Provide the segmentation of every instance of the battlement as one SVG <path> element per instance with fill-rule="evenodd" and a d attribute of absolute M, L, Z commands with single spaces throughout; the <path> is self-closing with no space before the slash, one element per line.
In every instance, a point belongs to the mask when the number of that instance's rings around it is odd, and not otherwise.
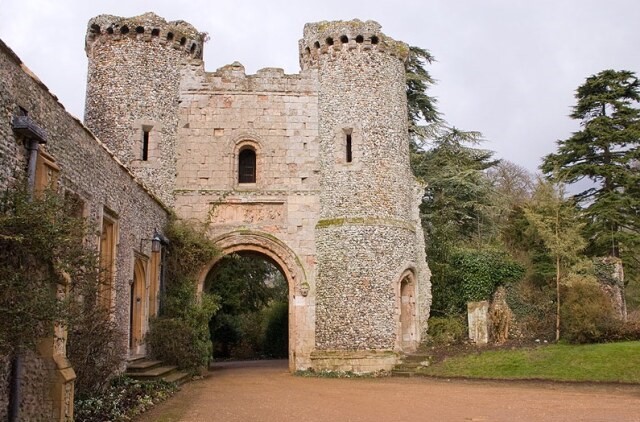
<path fill-rule="evenodd" d="M 85 41 L 85 49 L 88 55 L 90 49 L 95 42 L 116 41 L 126 38 L 148 42 L 156 41 L 167 46 L 184 52 L 194 58 L 201 59 L 203 52 L 203 45 L 208 34 L 199 32 L 195 27 L 182 20 L 168 22 L 154 13 L 149 12 L 135 17 L 127 18 L 110 15 L 102 15 L 92 18 L 88 23 Z"/>
<path fill-rule="evenodd" d="M 183 82 L 183 87 L 191 90 L 208 91 L 212 92 L 216 91 L 261 92 L 304 93 L 310 94 L 316 92 L 317 88 L 314 79 L 300 74 L 285 74 L 282 68 L 265 68 L 257 70 L 256 74 L 246 74 L 244 66 L 238 62 L 233 62 L 218 69 L 214 72 L 205 72 L 192 79 L 195 83 L 190 85 Z"/>
<path fill-rule="evenodd" d="M 304 28 L 303 39 L 299 40 L 300 65 L 303 70 L 316 66 L 319 59 L 322 55 L 328 55 L 334 57 L 342 53 L 347 53 L 353 51 L 376 51 L 385 52 L 403 61 L 408 57 L 409 49 L 407 44 L 393 39 L 383 34 L 379 23 L 370 20 L 363 22 L 357 19 L 349 21 L 325 21 L 314 23 L 307 23 Z"/>

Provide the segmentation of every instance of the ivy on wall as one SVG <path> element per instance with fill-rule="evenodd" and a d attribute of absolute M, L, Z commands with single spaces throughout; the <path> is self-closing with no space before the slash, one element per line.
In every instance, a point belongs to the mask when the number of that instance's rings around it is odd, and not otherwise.
<path fill-rule="evenodd" d="M 147 341 L 153 355 L 167 363 L 178 365 L 180 368 L 196 372 L 201 368 L 207 366 L 212 352 L 212 345 L 208 327 L 209 321 L 220 307 L 218 297 L 205 292 L 199 297 L 197 293 L 198 276 L 201 269 L 218 255 L 218 250 L 206 234 L 204 227 L 199 227 L 184 221 L 173 219 L 168 225 L 165 231 L 169 241 L 166 257 L 166 289 L 161 299 L 163 304 L 160 317 L 152 321 Z"/>
<path fill-rule="evenodd" d="M 497 287 L 519 279 L 524 275 L 524 268 L 513 260 L 504 252 L 496 250 L 459 250 L 454 253 L 452 261 L 455 269 L 454 277 L 459 278 L 465 301 L 480 301 L 489 299 Z"/>

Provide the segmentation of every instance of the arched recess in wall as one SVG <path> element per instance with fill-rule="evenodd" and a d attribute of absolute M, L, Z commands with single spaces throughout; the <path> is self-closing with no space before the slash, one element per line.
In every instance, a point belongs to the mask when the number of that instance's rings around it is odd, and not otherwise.
<path fill-rule="evenodd" d="M 399 315 L 396 346 L 403 352 L 412 352 L 417 349 L 419 341 L 417 315 L 417 308 L 416 295 L 417 293 L 415 273 L 413 268 L 408 268 L 402 272 L 401 276 L 397 280 L 395 284 L 396 297 L 397 303 L 396 308 Z"/>
<path fill-rule="evenodd" d="M 298 321 L 296 309 L 296 298 L 303 299 L 307 295 L 309 286 L 304 269 L 298 257 L 286 244 L 273 236 L 265 233 L 242 230 L 227 233 L 213 239 L 215 244 L 221 253 L 201 270 L 198 279 L 198 294 L 202 294 L 207 275 L 220 259 L 227 255 L 235 253 L 256 253 L 268 259 L 278 266 L 287 281 L 288 287 L 289 316 L 288 320 L 289 346 L 289 367 L 292 371 L 296 369 L 295 357 L 298 338 L 302 322 Z"/>
<path fill-rule="evenodd" d="M 262 184 L 262 177 L 264 165 L 264 161 L 262 144 L 258 138 L 253 135 L 245 135 L 238 136 L 234 141 L 233 146 L 233 158 L 234 166 L 232 172 L 234 180 L 233 185 L 237 187 L 252 187 Z"/>
<path fill-rule="evenodd" d="M 140 347 L 143 343 L 143 327 L 144 309 L 146 301 L 145 295 L 147 264 L 147 259 L 141 256 L 136 256 L 134 264 L 134 272 L 130 287 L 130 308 L 129 319 L 130 323 L 129 330 L 129 344 L 130 354 L 134 355 L 138 353 Z"/>

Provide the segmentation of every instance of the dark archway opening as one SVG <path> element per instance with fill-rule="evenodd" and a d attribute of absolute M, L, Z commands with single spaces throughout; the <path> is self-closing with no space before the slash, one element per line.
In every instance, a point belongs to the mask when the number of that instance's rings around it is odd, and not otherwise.
<path fill-rule="evenodd" d="M 266 256 L 255 252 L 239 252 L 225 256 L 214 265 L 205 278 L 204 290 L 220 297 L 221 309 L 210 319 L 209 326 L 213 347 L 213 358 L 217 360 L 226 359 L 244 360 L 249 359 L 280 359 L 287 358 L 289 349 L 288 332 L 288 283 L 280 267 Z"/>

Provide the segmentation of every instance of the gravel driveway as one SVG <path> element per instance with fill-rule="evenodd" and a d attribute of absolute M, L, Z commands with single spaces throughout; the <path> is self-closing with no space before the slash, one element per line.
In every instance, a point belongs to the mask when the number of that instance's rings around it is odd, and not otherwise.
<path fill-rule="evenodd" d="M 640 386 L 561 384 L 541 382 L 504 382 L 449 380 L 422 378 L 337 379 L 296 377 L 288 373 L 286 360 L 216 364 L 206 379 L 187 384 L 172 398 L 141 417 L 139 422 L 206 422 L 210 421 L 239 422 L 259 421 L 264 422 L 288 422 L 343 421 L 347 422 L 464 421 L 583 421 L 640 422 Z"/>

